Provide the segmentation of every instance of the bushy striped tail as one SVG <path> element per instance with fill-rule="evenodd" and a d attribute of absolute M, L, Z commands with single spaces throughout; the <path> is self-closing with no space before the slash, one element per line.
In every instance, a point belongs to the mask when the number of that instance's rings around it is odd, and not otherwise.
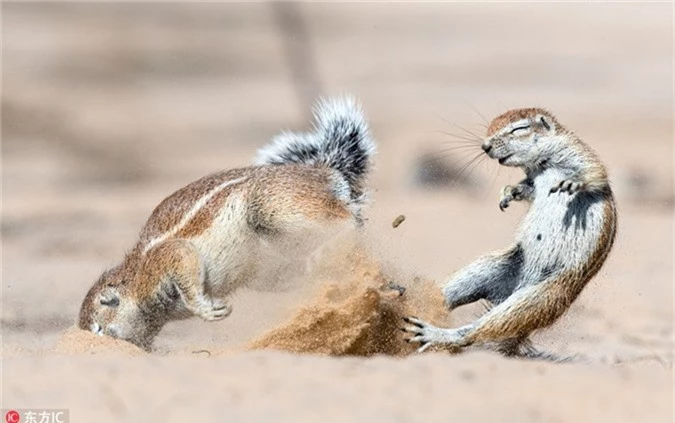
<path fill-rule="evenodd" d="M 370 135 L 368 125 L 361 108 L 350 96 L 319 100 L 314 109 L 314 127 L 312 132 L 284 132 L 274 138 L 269 145 L 259 150 L 255 164 L 264 165 L 304 164 L 315 165 L 325 165 L 337 171 L 343 176 L 349 187 L 352 200 L 360 203 L 365 199 L 366 189 L 366 178 L 372 165 L 372 157 L 376 150 L 375 143 Z"/>

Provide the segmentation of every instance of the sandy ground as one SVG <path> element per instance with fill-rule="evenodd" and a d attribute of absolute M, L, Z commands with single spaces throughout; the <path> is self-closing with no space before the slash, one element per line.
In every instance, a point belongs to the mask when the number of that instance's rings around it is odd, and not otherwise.
<path fill-rule="evenodd" d="M 2 182 L 2 408 L 68 408 L 73 421 L 461 421 L 548 422 L 587 421 L 671 421 L 673 414 L 673 131 L 672 4 L 603 4 L 348 4 L 274 6 L 267 4 L 3 4 Z M 507 245 L 525 208 L 517 204 L 501 214 L 496 201 L 500 186 L 517 181 L 519 173 L 484 162 L 464 172 L 461 180 L 433 187 L 420 183 L 420 157 L 431 153 L 445 165 L 460 168 L 469 158 L 449 150 L 465 130 L 481 133 L 484 121 L 512 106 L 546 106 L 599 152 L 609 166 L 618 201 L 620 225 L 616 246 L 604 268 L 560 322 L 534 338 L 541 347 L 560 354 L 581 354 L 586 360 L 565 365 L 511 360 L 480 351 L 456 355 L 438 352 L 416 356 L 337 357 L 267 350 L 249 350 L 287 339 L 289 321 L 326 312 L 321 296 L 330 281 L 308 277 L 282 289 L 254 287 L 236 293 L 233 315 L 218 324 L 191 320 L 169 324 L 158 338 L 151 355 L 124 343 L 71 329 L 84 293 L 101 272 L 120 259 L 154 206 L 173 190 L 211 171 L 249 164 L 256 150 L 282 128 L 303 128 L 315 93 L 352 92 L 362 100 L 380 148 L 363 242 L 383 273 L 410 286 L 414 300 L 395 312 L 431 313 L 456 325 L 476 317 L 481 307 L 469 306 L 443 317 L 432 291 L 414 295 L 415 287 L 441 280 L 478 254 Z M 351 299 L 373 302 L 362 320 L 394 301 L 371 288 L 369 277 L 353 276 L 339 290 L 355 285 Z M 331 305 L 339 319 L 357 316 L 343 301 Z M 390 224 L 401 213 L 407 218 L 396 230 Z M 371 325 L 363 329 L 371 336 L 379 326 Z M 359 352 L 345 347 L 340 354 Z"/>

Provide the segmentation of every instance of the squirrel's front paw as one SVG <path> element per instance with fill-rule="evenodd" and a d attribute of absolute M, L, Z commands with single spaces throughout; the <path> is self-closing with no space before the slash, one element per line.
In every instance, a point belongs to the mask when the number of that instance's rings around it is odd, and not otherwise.
<path fill-rule="evenodd" d="M 562 192 L 560 193 L 566 192 L 571 195 L 576 193 L 580 191 L 584 188 L 584 183 L 578 180 L 568 179 L 567 180 L 563 180 L 556 184 L 550 191 L 549 196 L 551 193 Z"/>
<path fill-rule="evenodd" d="M 214 321 L 221 320 L 229 316 L 232 311 L 232 307 L 223 300 L 218 298 L 213 298 L 208 301 L 207 299 L 208 303 L 203 305 L 200 309 L 198 313 L 199 317 L 207 321 Z"/>
<path fill-rule="evenodd" d="M 501 191 L 500 198 L 499 207 L 502 212 L 508 207 L 510 202 L 515 200 L 517 201 L 521 200 L 522 191 L 516 186 L 506 185 L 508 186 L 503 187 Z"/>

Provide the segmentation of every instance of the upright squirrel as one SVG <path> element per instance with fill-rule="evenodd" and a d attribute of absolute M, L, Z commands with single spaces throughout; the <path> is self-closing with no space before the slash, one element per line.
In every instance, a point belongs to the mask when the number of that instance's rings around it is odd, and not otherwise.
<path fill-rule="evenodd" d="M 455 273 L 442 289 L 449 309 L 484 299 L 493 305 L 486 314 L 470 324 L 454 329 L 435 327 L 413 316 L 404 319 L 408 324 L 403 330 L 412 334 L 408 341 L 421 344 L 420 352 L 433 345 L 464 347 L 474 344 L 486 344 L 507 355 L 547 358 L 552 357 L 533 348 L 528 338 L 533 331 L 553 324 L 570 306 L 593 276 L 598 272 L 608 256 L 615 238 L 617 219 L 615 203 L 605 167 L 592 149 L 566 128 L 548 111 L 537 108 L 509 110 L 490 122 L 482 148 L 487 155 L 505 166 L 523 168 L 526 178 L 514 186 L 506 186 L 502 190 L 499 206 L 503 211 L 513 201 L 527 201 L 531 205 L 516 235 L 515 243 L 506 249 L 483 256 Z"/>

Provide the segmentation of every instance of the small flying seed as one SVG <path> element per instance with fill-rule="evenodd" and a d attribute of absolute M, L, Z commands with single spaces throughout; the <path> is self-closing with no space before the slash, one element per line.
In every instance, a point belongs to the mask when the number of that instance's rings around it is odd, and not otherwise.
<path fill-rule="evenodd" d="M 405 220 L 405 216 L 403 215 L 398 215 L 400 216 L 396 217 L 392 223 L 392 227 L 395 228 L 396 228 Z"/>

